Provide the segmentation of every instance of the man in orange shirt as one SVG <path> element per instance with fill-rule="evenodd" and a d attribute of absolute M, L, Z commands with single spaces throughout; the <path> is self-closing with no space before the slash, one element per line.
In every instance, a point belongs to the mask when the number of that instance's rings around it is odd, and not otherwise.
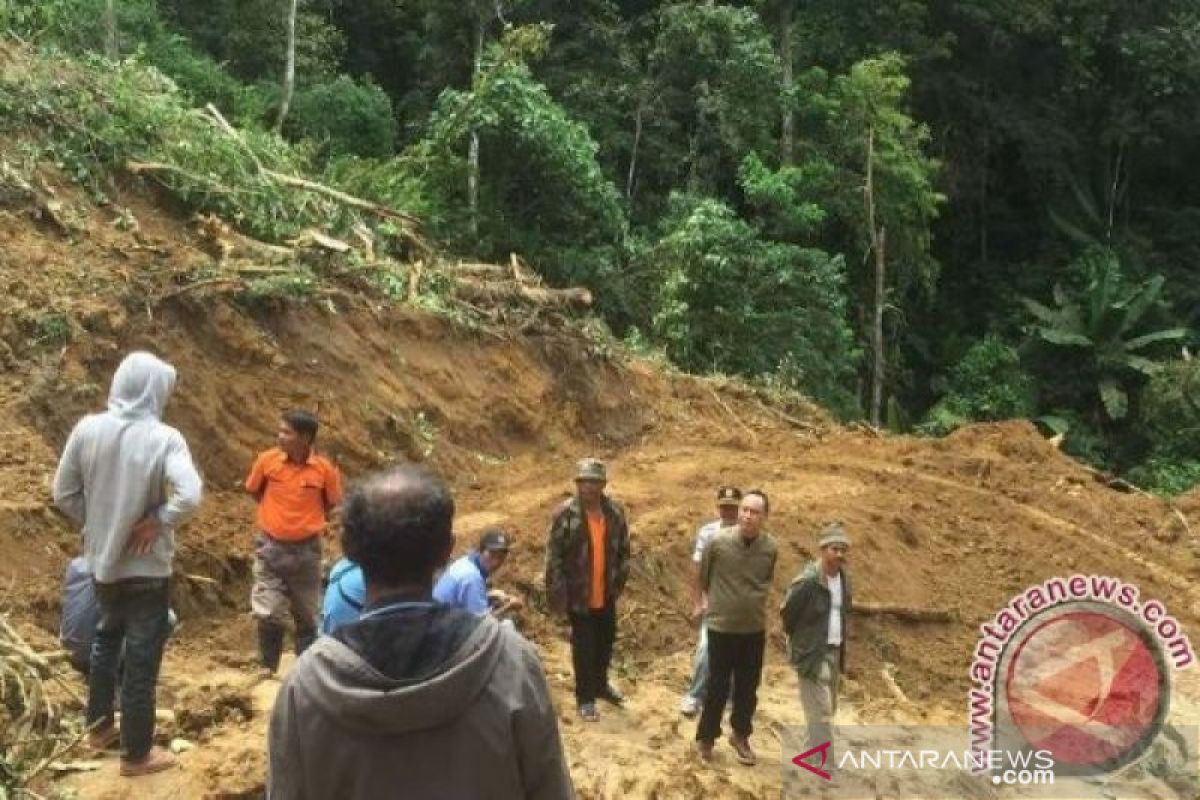
<path fill-rule="evenodd" d="M 258 622 L 260 656 L 264 667 L 273 672 L 278 668 L 284 642 L 286 614 L 289 609 L 295 626 L 295 648 L 298 656 L 316 639 L 321 575 L 321 536 L 327 525 L 327 514 L 342 501 L 341 475 L 333 463 L 312 450 L 319 424 L 313 415 L 304 411 L 290 411 L 281 418 L 277 434 L 278 446 L 257 456 L 244 487 L 257 499 L 254 575 L 250 606 Z"/>
<path fill-rule="evenodd" d="M 569 615 L 572 631 L 571 640 L 578 709 L 582 718 L 590 722 L 598 719 L 594 701 L 602 699 L 621 707 L 625 698 L 609 683 L 608 674 L 616 632 L 616 604 L 628 577 L 630 548 L 628 527 L 623 509 L 605 495 L 606 466 L 595 458 L 579 461 L 576 474 L 577 495 L 563 504 L 552 519 L 547 550 L 546 580 L 547 594 L 552 611 Z"/>

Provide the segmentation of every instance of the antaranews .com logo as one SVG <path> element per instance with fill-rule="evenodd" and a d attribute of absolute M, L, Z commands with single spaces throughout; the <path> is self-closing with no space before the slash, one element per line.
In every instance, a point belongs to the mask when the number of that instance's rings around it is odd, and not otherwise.
<path fill-rule="evenodd" d="M 1068 578 L 1052 578 L 1017 595 L 989 622 L 983 625 L 969 673 L 974 684 L 969 697 L 971 752 L 1029 750 L 1050 752 L 1057 776 L 1099 776 L 1125 766 L 1143 754 L 1161 731 L 1170 706 L 1170 663 L 1174 670 L 1188 669 L 1195 661 L 1191 643 L 1160 600 L 1140 601 L 1138 587 L 1113 577 L 1075 575 Z M 985 771 L 975 763 L 972 771 Z"/>

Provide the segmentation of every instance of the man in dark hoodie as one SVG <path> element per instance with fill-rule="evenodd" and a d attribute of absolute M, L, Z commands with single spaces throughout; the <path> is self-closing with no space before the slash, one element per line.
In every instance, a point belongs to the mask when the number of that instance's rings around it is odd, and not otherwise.
<path fill-rule="evenodd" d="M 125 358 L 113 376 L 107 412 L 87 416 L 75 426 L 66 444 L 54 479 L 53 494 L 57 507 L 83 529 L 84 556 L 93 578 L 101 613 L 91 654 L 86 718 L 90 730 L 88 744 L 99 750 L 115 744 L 114 708 L 118 661 L 124 651 L 124 669 L 120 682 L 123 719 L 119 734 L 122 747 L 121 775 L 137 776 L 165 770 L 175 764 L 171 753 L 152 745 L 155 717 L 155 690 L 168 629 L 168 586 L 175 546 L 174 529 L 197 509 L 203 486 L 181 433 L 160 421 L 176 380 L 175 369 L 147 352 L 134 352 Z"/>
<path fill-rule="evenodd" d="M 808 730 L 808 748 L 832 741 L 832 722 L 836 714 L 840 673 L 844 672 L 844 656 L 848 617 L 852 607 L 850 580 L 843 564 L 851 542 L 840 523 L 830 523 L 822 529 L 819 539 L 819 555 L 790 585 L 781 608 L 783 628 L 788 638 L 791 662 L 799 677 L 801 701 Z M 833 756 L 831 749 L 828 754 L 831 761 Z"/>
<path fill-rule="evenodd" d="M 366 602 L 360 619 L 321 637 L 297 661 L 276 698 L 269 730 L 268 800 L 414 798 L 425 800 L 517 800 L 562 800 L 573 796 L 547 683 L 535 649 L 508 624 L 433 601 L 433 577 L 452 553 L 454 501 L 444 481 L 419 467 L 402 466 L 369 477 L 352 490 L 343 507 L 343 548 L 348 558 L 362 567 L 366 582 Z"/>
<path fill-rule="evenodd" d="M 617 626 L 616 604 L 628 578 L 630 545 L 628 527 L 623 509 L 605 495 L 606 469 L 602 461 L 586 457 L 576 465 L 576 496 L 564 502 L 553 516 L 548 539 L 545 575 L 547 596 L 552 611 L 569 615 L 576 698 L 579 715 L 588 722 L 599 719 L 594 701 L 601 699 L 620 707 L 626 699 L 609 681 L 608 676 Z"/>

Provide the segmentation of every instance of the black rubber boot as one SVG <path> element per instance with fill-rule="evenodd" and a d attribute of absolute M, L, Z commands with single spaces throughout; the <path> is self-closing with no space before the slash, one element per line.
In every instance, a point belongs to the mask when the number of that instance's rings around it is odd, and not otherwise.
<path fill-rule="evenodd" d="M 315 629 L 310 629 L 306 630 L 296 630 L 295 652 L 298 658 L 309 646 L 313 644 L 317 637 L 317 633 Z"/>
<path fill-rule="evenodd" d="M 285 630 L 281 625 L 267 621 L 260 621 L 258 627 L 260 659 L 263 666 L 274 673 L 278 668 L 283 649 Z"/>

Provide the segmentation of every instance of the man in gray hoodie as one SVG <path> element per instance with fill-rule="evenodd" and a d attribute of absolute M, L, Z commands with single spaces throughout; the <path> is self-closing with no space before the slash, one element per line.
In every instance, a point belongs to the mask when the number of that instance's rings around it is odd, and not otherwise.
<path fill-rule="evenodd" d="M 93 577 L 101 613 L 91 654 L 87 714 L 90 745 L 99 750 L 115 744 L 118 736 L 114 721 L 117 663 L 124 648 L 124 670 L 120 686 L 123 719 L 119 736 L 122 748 L 121 775 L 136 776 L 168 769 L 175 761 L 168 751 L 152 746 L 155 715 L 155 689 L 168 629 L 168 586 L 174 550 L 174 529 L 198 508 L 203 486 L 182 434 L 160 420 L 176 380 L 175 368 L 146 352 L 134 352 L 123 360 L 113 377 L 107 412 L 86 416 L 75 427 L 67 441 L 55 475 L 53 491 L 56 506 L 83 529 L 84 555 Z"/>
<path fill-rule="evenodd" d="M 359 619 L 319 638 L 296 662 L 276 698 L 269 729 L 268 800 L 411 798 L 426 800 L 565 800 L 573 794 L 546 680 L 535 649 L 508 623 L 433 601 L 433 576 L 452 553 L 454 501 L 446 484 L 436 475 L 418 467 L 402 466 L 368 477 L 352 491 L 343 506 L 343 548 L 348 558 L 362 567 L 366 583 L 365 607 Z"/>

